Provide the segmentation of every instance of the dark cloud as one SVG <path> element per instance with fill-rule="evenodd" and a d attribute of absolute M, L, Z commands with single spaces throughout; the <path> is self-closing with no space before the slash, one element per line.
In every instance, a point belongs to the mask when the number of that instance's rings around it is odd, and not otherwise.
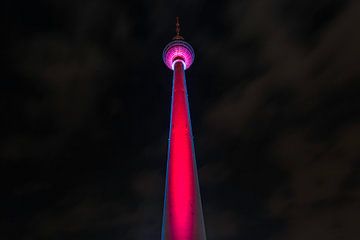
<path fill-rule="evenodd" d="M 2 179 L 1 239 L 156 239 L 160 238 L 170 104 L 171 74 L 161 62 L 162 49 L 174 33 L 174 17 L 180 15 L 183 34 L 196 50 L 196 60 L 187 77 L 199 174 L 208 239 L 355 239 L 359 234 L 356 220 L 359 213 L 359 114 L 358 107 L 360 36 L 358 29 L 360 4 L 355 1 L 269 1 L 173 1 L 127 2 L 89 1 L 8 2 L 4 5 L 7 29 L 3 52 L 6 59 L 0 90 L 1 135 L 0 140 L 0 172 Z"/>
<path fill-rule="evenodd" d="M 358 87 L 359 70 L 355 65 L 358 48 L 353 42 L 360 37 L 351 24 L 359 21 L 358 14 L 359 5 L 355 3 L 347 6 L 317 33 L 317 43 L 310 47 L 293 35 L 283 23 L 283 19 L 271 16 L 273 3 L 269 1 L 259 1 L 249 6 L 246 17 L 234 15 L 234 19 L 243 19 L 246 28 L 239 28 L 239 38 L 252 37 L 261 40 L 259 55 L 266 65 L 270 64 L 266 73 L 245 84 L 241 82 L 228 93 L 209 111 L 205 120 L 209 129 L 215 130 L 217 136 L 228 142 L 239 138 L 248 141 L 253 139 L 266 138 L 265 142 L 259 146 L 271 156 L 286 175 L 287 180 L 275 187 L 269 199 L 269 209 L 275 217 L 284 220 L 286 228 L 276 235 L 280 239 L 343 239 L 356 239 L 357 229 L 351 222 L 356 222 L 356 215 L 349 212 L 356 209 L 357 198 L 352 195 L 356 189 L 345 189 L 345 183 L 358 171 L 357 160 L 359 156 L 356 140 L 358 125 L 354 117 L 359 115 L 353 111 L 358 101 L 354 90 Z M 236 74 L 230 68 L 240 70 L 232 66 L 224 71 Z M 235 41 L 226 46 L 230 49 L 237 43 Z M 243 8 L 242 3 L 237 8 Z M 223 56 L 230 54 L 226 51 Z M 234 13 L 239 11 L 231 9 Z M 245 147 L 250 143 L 244 143 Z"/>

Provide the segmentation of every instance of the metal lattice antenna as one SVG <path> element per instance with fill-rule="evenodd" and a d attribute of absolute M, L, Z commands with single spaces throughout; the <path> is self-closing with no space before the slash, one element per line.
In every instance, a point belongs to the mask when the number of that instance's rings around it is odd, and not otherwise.
<path fill-rule="evenodd" d="M 185 39 L 180 35 L 180 28 L 179 17 L 176 17 L 176 36 L 172 39 L 175 40 L 181 40 Z"/>

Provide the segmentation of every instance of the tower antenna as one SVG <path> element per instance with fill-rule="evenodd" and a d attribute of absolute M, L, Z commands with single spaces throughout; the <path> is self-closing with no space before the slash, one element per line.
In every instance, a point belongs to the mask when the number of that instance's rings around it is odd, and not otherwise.
<path fill-rule="evenodd" d="M 185 39 L 180 35 L 180 27 L 179 18 L 177 15 L 176 20 L 176 36 L 172 39 L 175 40 L 181 40 Z"/>

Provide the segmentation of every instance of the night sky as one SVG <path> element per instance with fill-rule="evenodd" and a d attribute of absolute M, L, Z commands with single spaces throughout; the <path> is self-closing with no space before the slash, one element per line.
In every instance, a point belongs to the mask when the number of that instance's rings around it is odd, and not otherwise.
<path fill-rule="evenodd" d="M 175 34 L 175 17 L 180 16 L 182 34 L 195 50 L 195 62 L 187 72 L 188 90 L 204 215 L 208 240 L 358 240 L 360 235 L 360 31 L 360 2 L 356 0 L 240 0 L 225 1 L 185 0 L 122 1 L 98 0 L 3 1 L 1 5 L 2 27 L 2 76 L 0 82 L 0 240 L 160 240 L 170 111 L 172 72 L 162 63 L 162 50 Z"/>

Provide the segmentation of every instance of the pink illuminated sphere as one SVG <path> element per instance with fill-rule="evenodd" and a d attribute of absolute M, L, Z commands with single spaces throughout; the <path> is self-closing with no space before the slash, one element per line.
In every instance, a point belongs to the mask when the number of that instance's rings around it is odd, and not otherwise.
<path fill-rule="evenodd" d="M 173 65 L 176 61 L 180 61 L 184 63 L 184 69 L 188 69 L 192 64 L 194 60 L 195 55 L 193 49 L 190 44 L 182 40 L 175 40 L 171 42 L 164 48 L 163 55 L 163 60 L 166 65 L 169 69 L 173 70 Z"/>

